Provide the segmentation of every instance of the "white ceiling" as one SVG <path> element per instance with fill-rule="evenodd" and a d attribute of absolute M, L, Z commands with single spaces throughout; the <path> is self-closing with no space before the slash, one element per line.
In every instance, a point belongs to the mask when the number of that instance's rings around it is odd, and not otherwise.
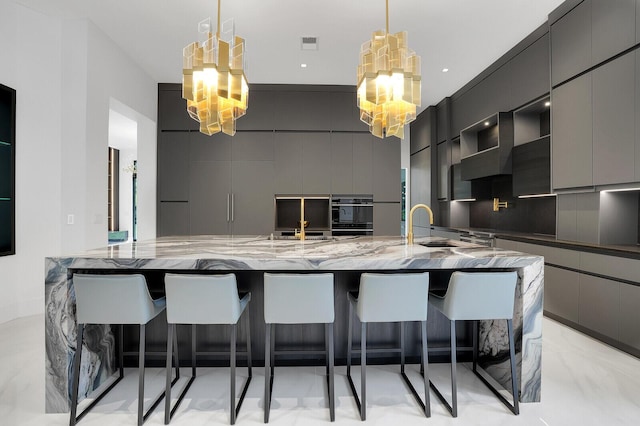
<path fill-rule="evenodd" d="M 372 32 L 385 27 L 385 0 L 222 0 L 222 21 L 233 17 L 237 34 L 247 40 L 247 77 L 250 83 L 330 84 L 355 85 L 360 45 L 371 37 Z M 564 0 L 389 0 L 390 32 L 409 31 L 409 46 L 422 57 L 422 109 L 452 94 L 544 22 L 550 12 Z M 181 82 L 182 47 L 199 38 L 197 23 L 208 17 L 216 19 L 217 1 L 210 0 L 13 0 L 28 7 L 50 15 L 70 18 L 87 17 L 110 37 L 157 82 Z M 315 36 L 319 38 L 319 51 L 301 51 L 300 36 Z M 302 62 L 308 64 L 307 69 L 299 67 Z M 443 74 L 445 66 L 451 71 Z"/>

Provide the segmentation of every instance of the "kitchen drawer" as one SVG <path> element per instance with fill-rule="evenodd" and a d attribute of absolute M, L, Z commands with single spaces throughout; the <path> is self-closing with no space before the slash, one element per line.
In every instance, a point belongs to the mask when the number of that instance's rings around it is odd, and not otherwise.
<path fill-rule="evenodd" d="M 620 305 L 620 283 L 615 281 L 584 274 L 580 274 L 579 279 L 579 324 L 589 329 L 606 336 L 619 341 Z"/>
<path fill-rule="evenodd" d="M 579 308 L 578 304 L 579 296 L 579 274 L 580 273 L 550 266 L 545 266 L 544 301 L 544 310 L 576 323 L 579 323 Z"/>
<path fill-rule="evenodd" d="M 580 252 L 580 269 L 583 271 L 631 281 L 640 283 L 640 261 L 632 259 L 597 254 L 584 252 Z"/>

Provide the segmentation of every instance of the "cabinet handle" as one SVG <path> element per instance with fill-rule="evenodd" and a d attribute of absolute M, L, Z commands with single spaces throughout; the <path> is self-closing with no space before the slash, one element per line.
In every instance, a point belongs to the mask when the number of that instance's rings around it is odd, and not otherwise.
<path fill-rule="evenodd" d="M 235 202 L 234 197 L 234 193 L 231 193 L 231 222 L 234 222 L 234 206 Z"/>
<path fill-rule="evenodd" d="M 228 192 L 227 197 L 227 222 L 231 221 L 230 220 L 230 195 Z"/>

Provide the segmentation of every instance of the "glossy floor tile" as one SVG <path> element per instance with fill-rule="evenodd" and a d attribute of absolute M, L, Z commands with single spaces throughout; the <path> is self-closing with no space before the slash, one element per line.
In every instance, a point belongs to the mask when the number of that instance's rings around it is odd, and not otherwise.
<path fill-rule="evenodd" d="M 432 418 L 425 418 L 398 374 L 399 366 L 373 366 L 368 369 L 367 379 L 368 385 L 367 424 L 382 425 L 637 425 L 640 418 L 640 360 L 598 342 L 546 318 L 543 323 L 543 370 L 542 403 L 521 404 L 521 416 L 513 416 L 471 372 L 467 365 L 459 365 L 459 417 L 453 420 L 431 391 Z M 68 425 L 68 414 L 44 414 L 44 320 L 41 315 L 0 324 L 0 425 Z M 276 369 L 270 425 L 329 425 L 324 368 L 304 367 L 298 368 L 282 367 Z M 172 421 L 172 425 L 228 424 L 228 370 L 217 368 L 200 368 L 199 374 Z M 132 369 L 125 372 L 125 379 L 81 421 L 79 425 L 134 425 L 136 421 L 137 370 Z M 256 425 L 263 423 L 264 368 L 254 368 L 254 377 L 237 421 L 237 425 Z M 344 367 L 336 367 L 336 425 L 362 425 L 349 390 Z M 160 369 L 149 369 L 146 382 L 147 404 L 164 386 L 164 372 Z M 448 396 L 449 365 L 430 365 L 432 378 Z M 163 404 L 154 411 L 145 425 L 159 425 L 164 423 Z M 417 366 L 408 366 L 410 377 L 420 392 L 422 388 Z M 239 368 L 238 392 L 246 376 L 246 368 Z M 188 379 L 182 378 L 174 388 L 174 397 Z M 359 385 L 359 368 L 355 367 L 354 381 Z M 183 369 L 184 376 L 190 375 L 190 369 Z"/>

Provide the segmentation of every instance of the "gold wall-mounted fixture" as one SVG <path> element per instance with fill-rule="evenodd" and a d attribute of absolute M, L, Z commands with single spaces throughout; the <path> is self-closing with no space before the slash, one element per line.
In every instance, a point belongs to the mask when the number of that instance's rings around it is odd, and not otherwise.
<path fill-rule="evenodd" d="M 364 43 L 361 48 L 358 70 L 357 99 L 361 120 L 369 125 L 369 129 L 372 134 L 380 138 L 395 136 L 403 140 L 404 134 L 404 126 L 416 119 L 416 109 L 421 103 L 420 57 L 407 46 L 407 32 L 389 33 L 389 23 L 388 0 L 386 0 L 386 30 L 380 30 L 373 33 L 372 39 Z"/>
<path fill-rule="evenodd" d="M 493 201 L 493 211 L 496 212 L 501 208 L 507 209 L 508 207 L 508 202 L 506 201 L 500 201 L 499 198 L 494 198 Z"/>
<path fill-rule="evenodd" d="M 200 123 L 200 132 L 209 135 L 221 132 L 233 136 L 236 131 L 235 121 L 246 113 L 248 106 L 248 85 L 244 72 L 244 62 L 245 42 L 243 38 L 235 35 L 233 20 L 224 21 L 222 28 L 222 37 L 220 30 L 220 0 L 218 0 L 218 11 L 216 33 L 212 32 L 210 18 L 198 23 L 198 32 L 205 35 L 204 41 L 191 43 L 183 49 L 183 98 L 187 100 L 187 111 L 192 118 Z"/>
<path fill-rule="evenodd" d="M 434 220 L 433 217 L 433 213 L 431 209 L 425 204 L 415 204 L 411 209 L 409 214 L 408 231 L 407 244 L 413 244 L 414 235 L 413 234 L 413 216 L 416 210 L 422 208 L 426 210 L 429 216 L 429 221 L 432 226 Z"/>

